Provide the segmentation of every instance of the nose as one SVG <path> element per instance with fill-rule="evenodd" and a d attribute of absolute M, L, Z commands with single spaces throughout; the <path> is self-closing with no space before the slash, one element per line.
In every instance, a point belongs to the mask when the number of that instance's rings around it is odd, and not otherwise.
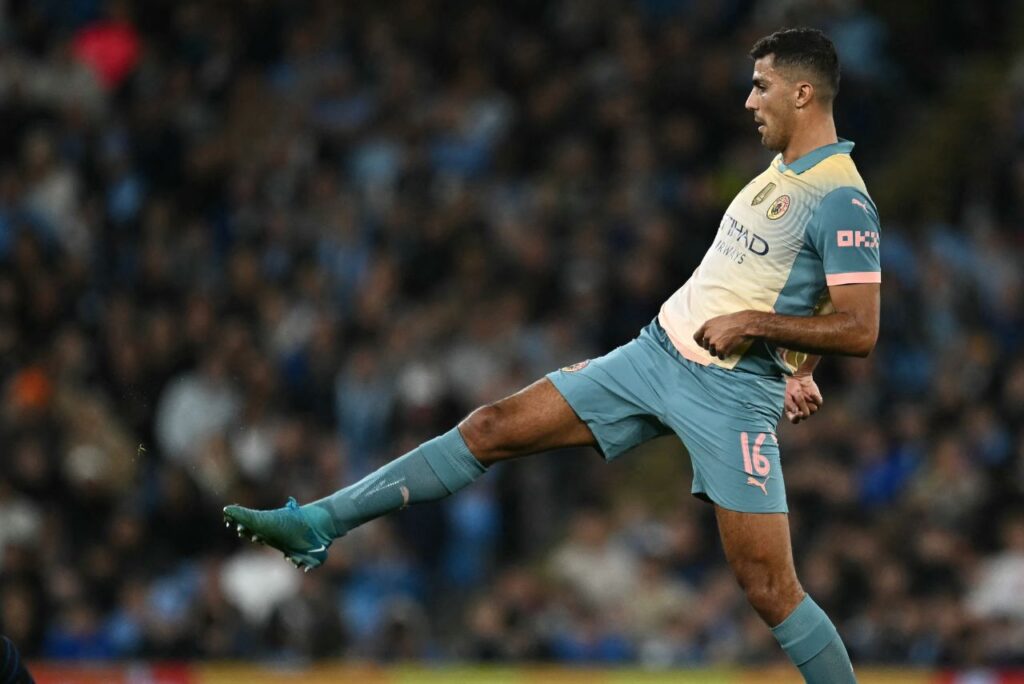
<path fill-rule="evenodd" d="M 757 110 L 756 100 L 754 90 L 752 89 L 747 98 L 744 106 L 746 110 L 753 112 Z"/>

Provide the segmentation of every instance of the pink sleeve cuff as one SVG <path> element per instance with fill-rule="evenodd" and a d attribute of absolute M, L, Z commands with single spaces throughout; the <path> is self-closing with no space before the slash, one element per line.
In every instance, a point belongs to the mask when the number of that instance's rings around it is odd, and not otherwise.
<path fill-rule="evenodd" d="M 870 283 L 881 283 L 881 272 L 848 272 L 850 273 L 826 274 L 826 281 L 828 286 L 851 284 Z"/>

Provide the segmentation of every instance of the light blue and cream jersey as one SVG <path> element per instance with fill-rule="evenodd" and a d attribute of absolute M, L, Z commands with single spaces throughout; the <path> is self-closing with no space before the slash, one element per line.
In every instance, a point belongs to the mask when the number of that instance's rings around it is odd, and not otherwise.
<path fill-rule="evenodd" d="M 844 140 L 818 148 L 787 165 L 780 155 L 734 198 L 722 219 L 713 244 L 689 280 L 662 305 L 658 320 L 681 355 L 695 362 L 767 375 L 790 374 L 806 358 L 806 354 L 786 350 L 757 339 L 723 360 L 712 356 L 692 339 L 695 332 L 707 319 L 748 309 L 798 316 L 821 315 L 832 311 L 828 287 L 846 284 L 881 282 L 879 254 L 880 228 L 877 210 L 850 155 L 854 143 Z"/>

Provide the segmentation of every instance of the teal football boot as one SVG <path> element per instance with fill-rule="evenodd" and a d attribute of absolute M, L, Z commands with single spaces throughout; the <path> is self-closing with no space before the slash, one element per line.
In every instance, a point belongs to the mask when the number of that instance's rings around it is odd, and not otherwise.
<path fill-rule="evenodd" d="M 303 568 L 306 572 L 323 564 L 327 557 L 327 550 L 333 540 L 324 530 L 332 527 L 328 514 L 315 508 L 304 509 L 299 506 L 294 498 L 290 497 L 284 507 L 271 510 L 255 510 L 232 504 L 223 509 L 227 527 L 234 525 L 239 536 L 280 550 L 290 562 L 298 568 Z M 315 519 L 323 516 L 322 520 Z"/>

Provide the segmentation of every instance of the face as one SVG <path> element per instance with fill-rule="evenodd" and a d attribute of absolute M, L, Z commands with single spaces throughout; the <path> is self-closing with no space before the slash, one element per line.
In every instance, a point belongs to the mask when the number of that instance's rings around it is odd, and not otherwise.
<path fill-rule="evenodd" d="M 788 144 L 794 127 L 796 110 L 792 85 L 774 66 L 774 55 L 770 54 L 755 60 L 752 78 L 752 89 L 745 103 L 745 108 L 752 113 L 765 147 L 774 151 L 783 151 Z"/>

